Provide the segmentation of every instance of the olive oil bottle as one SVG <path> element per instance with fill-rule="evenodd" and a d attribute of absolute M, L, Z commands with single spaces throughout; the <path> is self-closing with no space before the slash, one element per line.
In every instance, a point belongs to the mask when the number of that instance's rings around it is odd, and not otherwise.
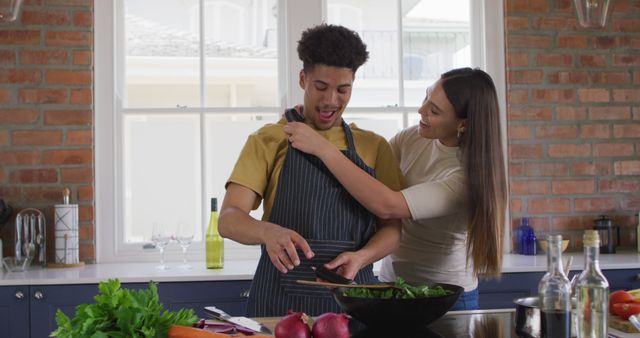
<path fill-rule="evenodd" d="M 206 263 L 206 267 L 210 269 L 218 269 L 223 268 L 224 260 L 224 240 L 220 235 L 218 229 L 218 219 L 217 198 L 211 198 L 211 211 L 210 218 L 205 238 Z"/>

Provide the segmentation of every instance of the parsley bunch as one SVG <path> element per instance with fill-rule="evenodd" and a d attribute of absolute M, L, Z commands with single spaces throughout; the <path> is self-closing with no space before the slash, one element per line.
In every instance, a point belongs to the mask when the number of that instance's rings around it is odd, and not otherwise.
<path fill-rule="evenodd" d="M 190 326 L 199 320 L 192 309 L 183 309 L 176 312 L 163 311 L 163 306 L 159 301 L 157 287 L 154 282 L 149 282 L 149 288 L 137 291 L 126 289 L 122 289 L 119 280 L 110 280 L 99 284 L 99 294 L 94 297 L 96 304 L 84 304 L 77 306 L 75 316 L 72 320 L 58 308 L 56 315 L 57 329 L 51 333 L 50 337 L 71 338 L 77 337 L 98 338 L 133 338 L 142 337 L 149 338 L 156 337 L 160 338 L 167 337 L 169 328 L 172 324 Z"/>

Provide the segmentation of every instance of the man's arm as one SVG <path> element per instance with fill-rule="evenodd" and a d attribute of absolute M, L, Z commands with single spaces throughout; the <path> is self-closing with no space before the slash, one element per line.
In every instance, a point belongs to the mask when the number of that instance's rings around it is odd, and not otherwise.
<path fill-rule="evenodd" d="M 278 270 L 285 273 L 301 263 L 296 251 L 296 247 L 300 248 L 309 260 L 314 255 L 305 239 L 296 232 L 273 223 L 257 220 L 249 214 L 256 200 L 256 193 L 248 188 L 236 183 L 229 183 L 220 212 L 219 229 L 221 236 L 249 245 L 264 244 L 271 261 Z"/>
<path fill-rule="evenodd" d="M 379 226 L 376 232 L 362 249 L 354 252 L 345 252 L 336 257 L 335 259 L 324 265 L 329 269 L 338 269 L 337 272 L 346 278 L 353 279 L 361 268 L 378 260 L 386 256 L 395 250 L 398 246 L 401 235 L 401 222 L 397 219 L 392 219 L 384 220 L 378 219 Z"/>

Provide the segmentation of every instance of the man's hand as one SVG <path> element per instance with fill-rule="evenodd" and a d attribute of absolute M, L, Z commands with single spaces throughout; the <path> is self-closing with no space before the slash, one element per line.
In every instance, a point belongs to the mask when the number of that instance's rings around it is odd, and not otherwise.
<path fill-rule="evenodd" d="M 356 252 L 344 252 L 339 255 L 333 260 L 323 265 L 328 269 L 332 270 L 337 269 L 336 272 L 340 275 L 346 278 L 353 280 L 358 272 L 364 265 L 364 261 L 362 257 Z"/>
<path fill-rule="evenodd" d="M 311 259 L 314 255 L 306 240 L 296 232 L 278 225 L 271 223 L 271 225 L 265 231 L 263 237 L 267 252 L 273 265 L 282 273 L 286 273 L 300 264 L 300 259 L 295 248 L 300 248 L 305 255 L 307 259 Z"/>

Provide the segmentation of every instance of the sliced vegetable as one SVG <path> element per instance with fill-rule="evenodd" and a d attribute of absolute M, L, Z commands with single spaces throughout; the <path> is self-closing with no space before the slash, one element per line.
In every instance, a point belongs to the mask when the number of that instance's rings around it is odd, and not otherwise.
<path fill-rule="evenodd" d="M 640 303 L 617 303 L 613 305 L 613 314 L 626 320 L 630 317 L 628 316 L 634 315 L 640 313 Z"/>
<path fill-rule="evenodd" d="M 614 304 L 623 303 L 634 302 L 635 298 L 629 293 L 623 290 L 618 290 L 614 292 L 612 292 L 609 296 L 609 309 L 610 313 L 615 314 L 613 310 L 613 306 Z"/>

